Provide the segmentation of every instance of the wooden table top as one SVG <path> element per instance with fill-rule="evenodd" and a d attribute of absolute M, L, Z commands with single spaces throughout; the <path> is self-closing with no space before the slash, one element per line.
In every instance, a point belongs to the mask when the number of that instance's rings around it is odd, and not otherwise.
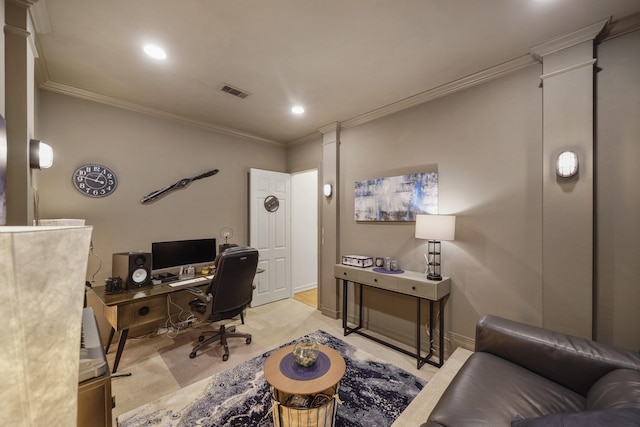
<path fill-rule="evenodd" d="M 293 351 L 293 345 L 278 350 L 271 355 L 266 361 L 264 367 L 264 375 L 267 382 L 277 390 L 292 394 L 313 394 L 318 393 L 337 384 L 342 378 L 346 370 L 346 364 L 342 356 L 335 350 L 324 345 L 319 345 L 319 350 L 329 357 L 330 363 L 330 367 L 327 373 L 318 378 L 311 380 L 295 380 L 284 375 L 280 370 L 280 363 L 285 356 Z"/>

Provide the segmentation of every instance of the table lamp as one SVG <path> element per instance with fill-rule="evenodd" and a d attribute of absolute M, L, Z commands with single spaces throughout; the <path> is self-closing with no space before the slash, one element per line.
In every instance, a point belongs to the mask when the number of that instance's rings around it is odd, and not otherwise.
<path fill-rule="evenodd" d="M 426 273 L 429 280 L 442 280 L 441 271 L 441 240 L 455 240 L 455 216 L 447 215 L 424 215 L 418 214 L 416 218 L 415 238 L 428 240 L 427 254 L 425 254 L 427 265 Z"/>

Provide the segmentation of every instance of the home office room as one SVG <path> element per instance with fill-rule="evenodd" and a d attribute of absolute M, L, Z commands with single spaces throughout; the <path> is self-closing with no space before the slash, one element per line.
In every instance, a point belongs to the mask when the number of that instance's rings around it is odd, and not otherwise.
<path fill-rule="evenodd" d="M 482 1 L 370 2 L 183 3 L 89 4 L 72 0 L 2 1 L 2 130 L 0 166 L 3 314 L 12 321 L 2 334 L 10 348 L 1 365 L 10 386 L 2 389 L 2 418 L 16 425 L 140 426 L 156 420 L 163 425 L 428 425 L 524 425 L 536 421 L 639 425 L 640 344 L 638 218 L 640 199 L 637 192 L 640 125 L 640 3 L 630 0 Z M 42 142 L 52 149 L 53 164 L 40 163 Z M 164 49 L 164 58 L 150 56 L 143 50 L 148 43 Z M 594 398 L 613 382 L 620 385 L 612 397 Z"/>

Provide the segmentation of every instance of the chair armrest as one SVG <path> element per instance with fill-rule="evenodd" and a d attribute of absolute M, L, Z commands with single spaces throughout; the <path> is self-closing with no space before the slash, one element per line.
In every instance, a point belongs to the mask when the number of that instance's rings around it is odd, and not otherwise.
<path fill-rule="evenodd" d="M 195 296 L 196 299 L 190 301 L 189 306 L 195 311 L 195 315 L 200 322 L 206 319 L 210 313 L 211 302 L 213 298 L 211 294 L 198 293 L 190 290 L 186 290 L 190 293 Z"/>
<path fill-rule="evenodd" d="M 586 397 L 590 387 L 600 378 L 614 369 L 623 368 L 640 370 L 640 354 L 589 340 L 489 315 L 485 315 L 476 325 L 476 351 L 487 352 L 524 367 L 548 379 L 558 383 Z"/>

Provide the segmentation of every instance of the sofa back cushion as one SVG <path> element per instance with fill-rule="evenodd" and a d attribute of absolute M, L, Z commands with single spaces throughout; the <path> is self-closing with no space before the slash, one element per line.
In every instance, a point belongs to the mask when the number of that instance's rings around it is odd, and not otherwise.
<path fill-rule="evenodd" d="M 588 393 L 586 403 L 586 409 L 591 410 L 596 410 L 614 408 L 640 408 L 640 371 L 627 369 L 617 369 L 605 375 L 592 386 Z"/>
<path fill-rule="evenodd" d="M 587 393 L 595 382 L 608 373 L 619 368 L 640 370 L 640 354 L 631 351 L 617 348 L 582 338 L 572 336 L 490 315 L 485 315 L 478 323 L 476 329 L 476 352 L 487 352 L 515 363 L 564 386 L 586 397 Z"/>

